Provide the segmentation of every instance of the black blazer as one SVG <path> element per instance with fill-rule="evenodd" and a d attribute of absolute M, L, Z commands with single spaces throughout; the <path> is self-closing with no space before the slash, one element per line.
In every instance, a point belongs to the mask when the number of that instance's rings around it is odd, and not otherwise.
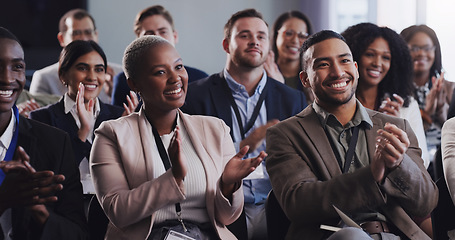
<path fill-rule="evenodd" d="M 37 171 L 50 170 L 57 174 L 62 174 L 66 177 L 63 183 L 63 189 L 56 194 L 58 201 L 54 203 L 46 205 L 50 215 L 42 230 L 36 227 L 37 223 L 33 219 L 30 212 L 25 208 L 12 208 L 12 222 L 14 239 L 87 239 L 87 227 L 83 205 L 83 198 L 82 187 L 78 168 L 75 162 L 69 137 L 66 133 L 60 130 L 32 120 L 19 116 L 19 127 L 18 146 L 22 146 L 30 157 L 30 163 Z"/>
<path fill-rule="evenodd" d="M 226 81 L 223 72 L 221 72 L 189 84 L 185 103 L 181 110 L 189 114 L 196 114 L 214 116 L 222 119 L 232 130 L 232 119 L 230 107 L 230 101 L 226 91 L 227 85 L 221 81 Z M 267 111 L 267 120 L 277 119 L 281 121 L 298 113 L 306 107 L 307 103 L 303 92 L 291 88 L 277 81 L 272 78 L 268 77 L 267 80 L 268 87 L 266 88 L 267 94 L 265 100 L 265 104 Z"/>
<path fill-rule="evenodd" d="M 83 142 L 79 139 L 77 134 L 78 130 L 77 124 L 71 114 L 72 113 L 65 114 L 64 109 L 64 103 L 63 98 L 60 101 L 52 105 L 37 110 L 30 113 L 30 118 L 46 124 L 60 129 L 68 133 L 70 137 L 72 144 L 77 165 L 78 166 L 85 156 L 89 159 L 91 147 L 92 144 L 87 141 Z M 123 108 L 103 103 L 102 101 L 99 101 L 100 107 L 100 111 L 99 115 L 96 120 L 95 124 L 94 129 L 98 128 L 101 122 L 108 120 L 119 118 L 123 114 L 124 110 Z"/>

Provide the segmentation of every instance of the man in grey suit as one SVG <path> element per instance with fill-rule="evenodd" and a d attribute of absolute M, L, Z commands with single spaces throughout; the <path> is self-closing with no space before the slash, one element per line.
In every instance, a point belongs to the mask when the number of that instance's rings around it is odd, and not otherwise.
<path fill-rule="evenodd" d="M 333 206 L 338 207 L 355 221 L 374 239 L 430 239 L 416 224 L 412 218 L 428 216 L 437 204 L 438 192 L 423 164 L 416 137 L 406 120 L 390 116 L 364 108 L 355 96 L 358 79 L 357 63 L 353 61 L 352 54 L 343 37 L 332 31 L 322 31 L 309 38 L 303 45 L 301 51 L 302 71 L 299 75 L 303 85 L 312 89 L 315 96 L 315 102 L 300 113 L 268 129 L 266 137 L 268 158 L 266 164 L 274 192 L 282 208 L 291 222 L 286 239 L 325 239 L 333 233 L 321 229 L 321 225 L 345 227 Z"/>

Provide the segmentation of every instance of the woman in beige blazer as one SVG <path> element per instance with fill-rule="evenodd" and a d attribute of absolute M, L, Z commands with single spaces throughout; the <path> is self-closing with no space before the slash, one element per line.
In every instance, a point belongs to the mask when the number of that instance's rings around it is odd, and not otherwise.
<path fill-rule="evenodd" d="M 243 192 L 240 181 L 254 170 L 266 155 L 263 151 L 255 158 L 242 160 L 243 155 L 248 151 L 248 147 L 242 149 L 236 154 L 229 134 L 230 130 L 223 121 L 213 117 L 184 115 L 178 108 L 184 104 L 186 94 L 188 78 L 181 59 L 175 48 L 164 39 L 156 36 L 146 36 L 135 40 L 126 48 L 123 63 L 129 86 L 141 96 L 143 105 L 140 111 L 119 119 L 105 122 L 96 130 L 96 135 L 91 154 L 91 170 L 98 199 L 110 221 L 105 239 L 155 239 L 162 226 L 178 225 L 175 203 L 181 203 L 181 213 L 184 223 L 194 223 L 206 232 L 209 238 L 236 239 L 225 226 L 235 221 L 240 215 L 243 205 Z M 166 160 L 158 148 L 161 143 L 167 150 L 172 167 L 166 171 L 164 164 Z M 160 137 L 155 139 L 154 130 Z"/>

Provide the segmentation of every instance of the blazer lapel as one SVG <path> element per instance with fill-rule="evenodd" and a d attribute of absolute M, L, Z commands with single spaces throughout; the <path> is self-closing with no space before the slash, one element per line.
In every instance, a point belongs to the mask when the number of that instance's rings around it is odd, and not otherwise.
<path fill-rule="evenodd" d="M 144 161 L 138 161 L 136 164 L 138 165 L 137 169 L 145 169 L 146 176 L 138 176 L 139 181 L 137 183 L 138 185 L 143 182 L 144 177 L 148 181 L 152 180 L 153 172 L 153 164 L 146 164 L 149 163 L 153 163 L 153 158 L 151 148 L 155 146 L 156 148 L 156 144 L 154 140 L 153 135 L 149 128 L 148 121 L 145 114 L 145 112 L 142 107 L 139 112 L 137 121 L 139 133 L 138 131 L 138 136 L 136 137 L 142 144 L 144 156 Z M 136 133 L 132 133 L 133 135 Z M 138 160 L 140 159 L 142 158 L 138 158 Z"/>
<path fill-rule="evenodd" d="M 281 115 L 280 107 L 283 106 L 282 103 L 282 97 L 281 92 L 276 90 L 276 85 L 271 78 L 267 78 L 267 85 L 266 91 L 267 91 L 265 99 L 265 104 L 267 112 L 267 119 L 268 121 L 274 119 L 284 119 L 285 117 Z"/>
<path fill-rule="evenodd" d="M 308 136 L 308 138 L 312 140 L 313 146 L 319 154 L 320 159 L 318 160 L 324 164 L 331 178 L 338 175 L 342 174 L 339 164 L 333 151 L 329 146 L 329 149 L 326 147 L 331 145 L 325 132 L 321 125 L 316 113 L 314 111 L 312 106 L 310 105 L 296 116 L 300 118 L 299 122 L 305 132 Z"/>
<path fill-rule="evenodd" d="M 229 126 L 230 126 L 232 130 L 232 118 L 230 109 L 231 107 L 228 94 L 231 90 L 225 88 L 227 87 L 225 83 L 226 79 L 225 80 L 224 76 L 222 72 L 217 76 L 213 76 L 216 77 L 216 78 L 211 87 L 210 85 L 210 93 L 216 113 L 216 116 L 221 119 Z M 229 109 L 229 111 L 225 110 Z"/>

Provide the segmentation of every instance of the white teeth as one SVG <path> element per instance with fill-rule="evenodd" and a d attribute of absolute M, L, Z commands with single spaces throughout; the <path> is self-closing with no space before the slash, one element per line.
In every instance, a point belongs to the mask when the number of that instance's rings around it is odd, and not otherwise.
<path fill-rule="evenodd" d="M 164 93 L 167 95 L 176 94 L 181 92 L 182 90 L 182 88 L 178 88 L 178 89 L 172 91 L 166 92 Z"/>
<path fill-rule="evenodd" d="M 336 88 L 341 88 L 346 86 L 348 84 L 345 82 L 340 82 L 342 83 L 332 84 L 331 87 Z"/>
<path fill-rule="evenodd" d="M 9 97 L 13 94 L 13 90 L 0 90 L 0 96 L 3 97 Z"/>
<path fill-rule="evenodd" d="M 293 47 L 288 48 L 292 51 L 299 51 L 299 49 L 294 47 Z"/>
<path fill-rule="evenodd" d="M 374 75 L 378 75 L 381 73 L 379 71 L 369 70 L 370 73 Z"/>
<path fill-rule="evenodd" d="M 87 85 L 89 84 L 83 86 L 86 86 L 84 87 L 90 90 L 96 89 L 97 86 L 95 85 Z"/>

